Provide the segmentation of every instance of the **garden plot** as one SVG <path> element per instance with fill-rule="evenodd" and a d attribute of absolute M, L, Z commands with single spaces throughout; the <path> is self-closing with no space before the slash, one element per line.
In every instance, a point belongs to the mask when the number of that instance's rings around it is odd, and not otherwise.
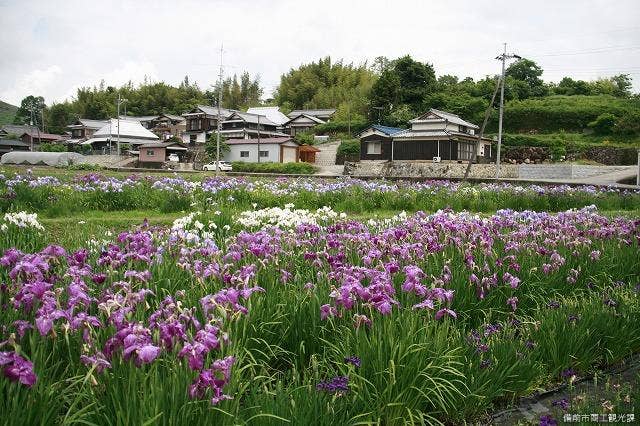
<path fill-rule="evenodd" d="M 193 182 L 177 178 L 152 179 L 138 176 L 120 179 L 91 175 L 68 180 L 29 176 L 5 177 L 3 185 L 6 215 L 1 223 L 0 352 L 0 408 L 6 424 L 81 422 L 93 424 L 382 424 L 475 422 L 533 392 L 589 376 L 640 351 L 640 222 L 637 217 L 638 194 L 610 189 L 497 185 L 473 186 L 448 182 L 404 183 L 342 181 L 209 179 Z M 77 203 L 86 210 L 99 210 L 102 201 L 116 214 L 142 208 L 185 212 L 159 225 L 144 222 L 113 231 L 75 226 L 63 246 L 52 239 L 46 221 L 75 211 Z M 621 410 L 637 406 L 637 391 L 620 396 Z M 460 204 L 478 212 L 497 203 L 521 209 L 494 209 L 493 213 L 459 212 Z M 543 211 L 536 206 L 568 206 L 563 212 Z M 626 215 L 605 212 L 607 208 L 630 210 Z"/>

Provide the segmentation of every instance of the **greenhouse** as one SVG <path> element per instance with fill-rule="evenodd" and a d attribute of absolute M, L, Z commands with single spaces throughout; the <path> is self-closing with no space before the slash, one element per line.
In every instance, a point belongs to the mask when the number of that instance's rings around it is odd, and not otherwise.
<path fill-rule="evenodd" d="M 71 152 L 20 152 L 16 151 L 3 154 L 0 160 L 0 164 L 22 164 L 37 165 L 60 166 L 67 166 L 76 163 L 84 157 L 83 155 Z"/>

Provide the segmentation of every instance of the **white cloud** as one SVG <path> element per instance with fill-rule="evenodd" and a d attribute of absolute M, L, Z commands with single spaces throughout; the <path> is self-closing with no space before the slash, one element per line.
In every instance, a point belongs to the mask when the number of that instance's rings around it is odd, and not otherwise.
<path fill-rule="evenodd" d="M 18 77 L 16 81 L 0 93 L 0 99 L 15 105 L 20 105 L 21 100 L 30 94 L 37 95 L 48 92 L 55 86 L 57 78 L 62 72 L 62 68 L 57 65 L 52 65 L 44 69 L 36 69 L 24 75 Z"/>
<path fill-rule="evenodd" d="M 76 84 L 62 95 L 53 100 L 61 101 L 75 97 L 77 90 L 82 87 L 89 87 L 98 86 L 102 80 L 106 86 L 112 86 L 116 87 L 124 85 L 130 81 L 135 85 L 141 83 L 146 79 L 148 82 L 153 81 L 159 81 L 160 79 L 158 71 L 156 67 L 152 62 L 146 60 L 141 62 L 127 61 L 120 66 L 105 73 L 95 72 L 89 72 L 90 77 L 86 78 L 80 83 Z"/>
<path fill-rule="evenodd" d="M 62 100 L 74 94 L 77 87 L 98 85 L 102 78 L 107 85 L 120 85 L 130 80 L 141 82 L 146 74 L 153 80 L 176 84 L 186 75 L 206 89 L 217 79 L 220 43 L 224 42 L 226 75 L 246 71 L 260 75 L 267 95 L 290 68 L 329 55 L 335 60 L 359 63 L 383 55 L 392 59 L 408 53 L 418 60 L 433 63 L 439 75 L 447 73 L 480 78 L 499 71 L 499 64 L 493 58 L 500 52 L 503 42 L 508 42 L 510 51 L 527 55 L 548 70 L 542 78 L 556 80 L 565 75 L 583 79 L 628 72 L 634 77 L 636 90 L 640 89 L 640 56 L 636 50 L 569 56 L 544 56 L 558 52 L 571 52 L 606 46 L 638 46 L 640 3 L 636 0 L 618 0 L 613 8 L 608 0 L 540 0 L 535 3 L 522 0 L 498 0 L 487 2 L 472 0 L 449 0 L 445 2 L 418 0 L 392 0 L 302 2 L 294 0 L 193 0 L 144 2 L 131 0 L 102 0 L 99 5 L 83 0 L 48 1 L 44 0 L 1 0 L 0 55 L 4 60 L 0 69 L 0 99 L 14 103 L 37 90 L 48 103 Z M 50 71 L 56 63 L 65 72 Z"/>

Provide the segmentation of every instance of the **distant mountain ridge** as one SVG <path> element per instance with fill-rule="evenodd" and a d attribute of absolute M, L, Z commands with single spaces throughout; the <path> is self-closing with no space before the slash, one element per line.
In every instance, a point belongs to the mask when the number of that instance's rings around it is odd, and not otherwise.
<path fill-rule="evenodd" d="M 0 99 L 0 125 L 9 124 L 13 123 L 14 118 L 18 109 L 18 107 L 2 101 Z"/>

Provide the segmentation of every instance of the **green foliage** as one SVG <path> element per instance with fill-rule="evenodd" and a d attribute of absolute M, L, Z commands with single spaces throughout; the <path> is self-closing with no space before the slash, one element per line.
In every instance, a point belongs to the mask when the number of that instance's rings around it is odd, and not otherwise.
<path fill-rule="evenodd" d="M 505 114 L 504 127 L 506 131 L 519 132 L 534 130 L 543 132 L 566 131 L 581 131 L 586 128 L 589 123 L 597 119 L 601 114 L 608 113 L 620 118 L 627 113 L 640 110 L 640 99 L 632 99 L 616 98 L 610 95 L 594 96 L 560 96 L 556 95 L 542 98 L 515 100 L 507 103 L 505 107 Z M 493 120 L 489 128 L 493 131 L 497 128 L 497 121 Z"/>
<path fill-rule="evenodd" d="M 62 144 L 48 143 L 42 143 L 39 148 L 40 151 L 45 152 L 66 152 L 67 150 L 66 146 Z"/>
<path fill-rule="evenodd" d="M 45 102 L 43 96 L 37 96 L 29 95 L 22 100 L 20 105 L 15 114 L 13 122 L 15 124 L 30 124 L 32 121 L 35 126 L 42 128 L 42 116 L 41 112 L 46 108 Z"/>
<path fill-rule="evenodd" d="M 81 171 L 98 171 L 103 170 L 103 167 L 99 165 L 95 164 L 87 163 L 75 163 L 77 164 L 72 164 L 66 167 L 68 169 L 66 170 Z"/>
<path fill-rule="evenodd" d="M 345 64 L 341 61 L 333 62 L 329 56 L 308 64 L 304 64 L 296 69 L 292 69 L 286 74 L 281 76 L 280 84 L 274 95 L 275 100 L 283 111 L 306 108 L 340 108 L 343 103 L 349 103 L 352 114 L 364 116 L 368 113 L 367 97 L 376 78 L 375 73 L 364 64 L 357 66 L 350 64 Z"/>
<path fill-rule="evenodd" d="M 616 120 L 616 122 L 613 128 L 613 133 L 617 135 L 625 136 L 629 136 L 640 135 L 640 111 L 636 110 L 629 110 Z"/>
<path fill-rule="evenodd" d="M 207 157 L 211 160 L 217 160 L 217 133 L 213 132 L 209 137 L 205 145 L 205 150 Z M 230 151 L 230 147 L 226 142 L 226 138 L 221 135 L 220 138 L 220 160 L 222 161 L 224 155 Z"/>
<path fill-rule="evenodd" d="M 298 143 L 300 144 L 313 145 L 315 141 L 314 138 L 314 134 L 311 132 L 300 132 L 295 135 L 293 139 Z"/>
<path fill-rule="evenodd" d="M 609 113 L 603 113 L 598 116 L 594 121 L 588 123 L 588 127 L 592 129 L 596 135 L 606 135 L 611 134 L 616 123 L 616 118 L 613 114 Z"/>
<path fill-rule="evenodd" d="M 264 91 L 260 86 L 260 81 L 258 76 L 252 80 L 248 72 L 243 72 L 240 77 L 240 83 L 236 74 L 224 80 L 222 92 L 222 101 L 221 105 L 227 108 L 239 110 L 254 106 L 260 105 L 260 99 Z M 213 92 L 213 99 L 218 99 L 218 90 L 216 86 Z"/>
<path fill-rule="evenodd" d="M 365 121 L 352 121 L 351 123 L 345 122 L 331 121 L 326 123 L 318 125 L 312 128 L 313 134 L 322 135 L 336 135 L 340 133 L 344 134 L 348 134 L 349 127 L 350 127 L 352 135 L 356 134 L 368 127 L 368 123 Z"/>
<path fill-rule="evenodd" d="M 301 162 L 278 163 L 272 162 L 261 163 L 243 162 L 232 162 L 233 172 L 269 173 L 284 174 L 314 174 L 316 170 L 312 164 Z"/>
<path fill-rule="evenodd" d="M 548 89 L 540 77 L 542 76 L 543 72 L 542 68 L 533 61 L 528 59 L 520 59 L 509 66 L 506 71 L 506 77 L 515 80 L 511 85 L 514 91 L 514 96 L 518 99 L 525 99 L 533 97 L 540 97 L 544 96 L 548 93 Z"/>
<path fill-rule="evenodd" d="M 359 139 L 352 139 L 350 140 L 343 140 L 338 147 L 337 151 L 337 155 L 360 154 L 360 149 L 361 145 Z"/>
<path fill-rule="evenodd" d="M 385 117 L 402 105 L 407 105 L 416 115 L 425 108 L 424 103 L 428 96 L 436 90 L 436 81 L 434 68 L 431 64 L 418 62 L 407 55 L 393 61 L 384 69 L 372 88 L 370 97 L 371 105 L 384 108 Z"/>
<path fill-rule="evenodd" d="M 0 101 L 0 126 L 5 124 L 9 124 L 13 123 L 18 107 L 2 101 Z"/>

